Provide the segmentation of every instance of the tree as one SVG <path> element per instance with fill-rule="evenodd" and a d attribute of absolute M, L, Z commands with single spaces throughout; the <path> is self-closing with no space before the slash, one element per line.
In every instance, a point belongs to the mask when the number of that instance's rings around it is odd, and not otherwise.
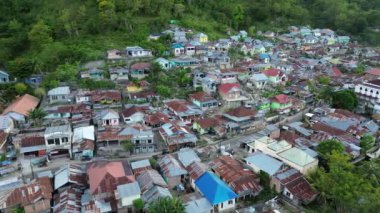
<path fill-rule="evenodd" d="M 318 78 L 319 83 L 324 85 L 328 85 L 330 82 L 330 78 L 327 76 L 322 76 Z"/>
<path fill-rule="evenodd" d="M 354 92 L 349 90 L 344 90 L 342 91 L 334 92 L 332 95 L 332 103 L 334 107 L 343 109 L 352 110 L 356 108 L 358 104 L 358 101 L 356 96 Z"/>
<path fill-rule="evenodd" d="M 16 83 L 14 87 L 17 93 L 17 94 L 21 95 L 25 94 L 25 93 L 27 90 L 27 86 L 23 83 Z"/>
<path fill-rule="evenodd" d="M 128 151 L 132 153 L 134 148 L 134 144 L 129 140 L 125 140 L 121 142 L 123 143 L 122 144 L 123 146 L 125 151 Z"/>
<path fill-rule="evenodd" d="M 42 125 L 40 124 L 43 122 L 41 122 L 43 118 L 48 114 L 40 108 L 35 108 L 35 109 L 28 112 L 28 119 L 32 120 L 36 126 Z"/>
<path fill-rule="evenodd" d="M 144 207 L 144 201 L 140 198 L 133 200 L 133 206 L 136 211 L 141 211 Z"/>
<path fill-rule="evenodd" d="M 156 169 L 157 165 L 157 160 L 153 158 L 150 158 L 149 161 L 152 167 L 152 168 Z"/>
<path fill-rule="evenodd" d="M 46 94 L 46 92 L 44 88 L 39 88 L 41 87 L 37 88 L 34 90 L 34 95 L 40 98 L 44 97 Z"/>
<path fill-rule="evenodd" d="M 28 36 L 28 38 L 30 41 L 32 45 L 36 50 L 40 50 L 43 46 L 52 42 L 53 40 L 52 36 L 51 35 L 51 30 L 49 26 L 45 24 L 46 23 L 42 20 L 39 20 L 36 24 L 31 27 L 33 28 L 29 31 Z"/>
<path fill-rule="evenodd" d="M 332 139 L 330 140 L 322 141 L 317 147 L 316 149 L 319 154 L 322 158 L 327 159 L 332 152 L 337 152 L 341 154 L 343 154 L 345 151 L 344 147 L 341 142 L 334 139 Z"/>
<path fill-rule="evenodd" d="M 160 198 L 150 204 L 149 207 L 148 212 L 151 213 L 185 213 L 185 208 L 183 204 L 179 199 L 175 197 L 175 198 L 166 197 L 164 198 Z"/>
<path fill-rule="evenodd" d="M 366 135 L 362 137 L 360 141 L 360 144 L 359 144 L 362 149 L 363 153 L 365 153 L 371 148 L 375 145 L 375 138 L 373 136 L 369 135 Z"/>

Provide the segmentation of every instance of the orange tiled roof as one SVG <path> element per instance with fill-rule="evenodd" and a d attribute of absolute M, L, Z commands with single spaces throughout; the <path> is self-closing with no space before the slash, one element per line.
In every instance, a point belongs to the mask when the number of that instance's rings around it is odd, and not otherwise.
<path fill-rule="evenodd" d="M 28 94 L 25 94 L 17 99 L 3 111 L 3 115 L 8 113 L 11 112 L 15 112 L 25 116 L 27 116 L 29 111 L 35 109 L 39 103 L 40 100 L 37 98 Z"/>

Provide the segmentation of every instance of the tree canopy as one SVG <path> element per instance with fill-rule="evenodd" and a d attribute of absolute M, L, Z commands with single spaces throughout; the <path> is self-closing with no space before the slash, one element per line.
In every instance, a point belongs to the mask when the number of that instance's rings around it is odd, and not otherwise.
<path fill-rule="evenodd" d="M 332 103 L 334 107 L 339 108 L 350 110 L 352 110 L 356 108 L 358 104 L 358 101 L 356 96 L 354 92 L 349 90 L 343 90 L 345 91 L 340 91 L 332 93 Z"/>
<path fill-rule="evenodd" d="M 172 198 L 166 197 L 164 198 L 160 198 L 150 204 L 148 210 L 151 213 L 183 213 L 185 212 L 185 208 L 182 202 L 177 198 Z"/>
<path fill-rule="evenodd" d="M 327 159 L 328 159 L 329 155 L 335 152 L 342 154 L 343 154 L 345 150 L 344 147 L 340 141 L 333 139 L 329 140 L 323 141 L 319 144 L 318 143 L 317 149 L 316 149 L 322 158 Z"/>

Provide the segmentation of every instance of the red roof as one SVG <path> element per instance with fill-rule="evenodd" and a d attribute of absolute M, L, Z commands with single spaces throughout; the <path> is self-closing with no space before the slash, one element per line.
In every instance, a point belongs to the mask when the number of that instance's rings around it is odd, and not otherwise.
<path fill-rule="evenodd" d="M 194 93 L 189 95 L 189 98 L 195 100 L 202 102 L 210 101 L 215 100 L 213 97 L 205 92 L 201 91 Z"/>
<path fill-rule="evenodd" d="M 174 101 L 169 101 L 165 103 L 170 109 L 176 112 L 184 112 L 188 110 L 187 104 L 189 104 L 186 101 L 182 100 L 172 100 Z"/>
<path fill-rule="evenodd" d="M 245 107 L 241 106 L 242 107 L 235 108 L 230 110 L 226 112 L 226 114 L 236 117 L 248 117 L 248 116 L 252 117 L 256 115 L 257 111 L 252 109 L 249 109 Z"/>
<path fill-rule="evenodd" d="M 379 76 L 380 76 L 380 68 L 374 68 L 369 70 L 368 69 L 367 74 L 369 74 Z"/>
<path fill-rule="evenodd" d="M 194 181 L 198 179 L 199 177 L 203 175 L 206 170 L 207 172 L 207 166 L 201 162 L 195 161 L 194 162 L 187 166 L 186 169 L 188 172 L 190 176 Z"/>
<path fill-rule="evenodd" d="M 236 83 L 225 83 L 227 84 L 223 84 L 219 85 L 218 89 L 219 91 L 220 92 L 225 94 L 229 92 L 231 89 L 236 88 L 240 88 L 240 84 Z"/>
<path fill-rule="evenodd" d="M 123 110 L 122 113 L 123 117 L 129 117 L 139 112 L 142 113 L 144 112 L 143 108 L 135 106 L 133 106 L 129 108 Z"/>
<path fill-rule="evenodd" d="M 342 73 L 339 68 L 335 67 L 334 66 L 331 70 L 332 72 L 332 76 L 338 77 L 342 75 Z"/>
<path fill-rule="evenodd" d="M 328 133 L 328 134 L 337 136 L 338 135 L 342 135 L 346 133 L 346 132 L 341 130 L 325 124 L 320 122 L 316 123 L 312 125 L 312 129 L 316 131 L 320 131 Z"/>
<path fill-rule="evenodd" d="M 290 102 L 291 100 L 292 99 L 288 96 L 284 94 L 280 94 L 272 98 L 272 101 L 282 104 L 285 104 Z"/>
<path fill-rule="evenodd" d="M 4 115 L 10 112 L 15 112 L 25 116 L 28 116 L 29 112 L 30 111 L 34 109 L 38 106 L 40 100 L 37 98 L 28 94 L 26 94 L 18 98 L 10 105 L 4 110 L 2 114 Z"/>
<path fill-rule="evenodd" d="M 199 124 L 202 129 L 206 129 L 216 125 L 217 121 L 216 119 L 212 118 L 203 118 L 199 119 L 194 121 L 194 122 Z"/>
<path fill-rule="evenodd" d="M 98 161 L 90 164 L 87 170 L 88 178 L 89 178 L 90 192 L 92 195 L 104 193 L 112 193 L 116 190 L 117 186 L 135 181 L 130 164 L 126 161 L 106 162 L 108 161 Z"/>
<path fill-rule="evenodd" d="M 141 63 L 136 63 L 131 66 L 131 69 L 134 70 L 146 70 L 150 69 L 150 65 L 151 67 L 150 63 L 143 62 Z"/>
<path fill-rule="evenodd" d="M 275 68 L 271 68 L 273 69 L 264 70 L 263 73 L 267 76 L 272 76 L 272 77 L 280 75 L 281 71 L 282 70 Z"/>
<path fill-rule="evenodd" d="M 104 100 L 110 100 L 116 102 L 121 101 L 121 92 L 117 90 L 95 90 L 97 91 L 92 91 L 91 95 L 92 99 L 92 101 L 96 103 L 101 101 Z"/>
<path fill-rule="evenodd" d="M 36 146 L 45 145 L 45 140 L 43 136 L 28 136 L 30 137 L 25 137 L 21 139 L 21 141 L 20 146 L 23 147 L 29 147 Z"/>
<path fill-rule="evenodd" d="M 309 182 L 303 176 L 299 176 L 299 177 L 292 180 L 284 186 L 290 191 L 291 195 L 292 194 L 297 198 L 303 202 L 306 203 L 308 203 L 314 200 L 316 197 L 318 193 L 313 189 L 312 188 Z"/>
<path fill-rule="evenodd" d="M 240 162 L 229 156 L 222 156 L 217 158 L 212 162 L 210 164 L 212 170 L 223 180 L 229 184 L 237 194 L 244 194 L 250 191 L 253 195 L 259 192 L 263 189 L 259 184 L 256 176 L 253 172 L 249 170 L 244 168 Z"/>
<path fill-rule="evenodd" d="M 152 114 L 150 114 L 145 116 L 145 121 L 148 125 L 152 125 L 153 126 L 169 122 L 169 116 L 161 112 L 156 112 Z"/>

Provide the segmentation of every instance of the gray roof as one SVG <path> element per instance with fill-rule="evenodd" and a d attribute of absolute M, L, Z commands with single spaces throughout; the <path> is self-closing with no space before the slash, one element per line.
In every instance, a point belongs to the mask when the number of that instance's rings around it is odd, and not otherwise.
<path fill-rule="evenodd" d="M 351 126 L 359 123 L 359 121 L 353 118 L 343 119 L 345 120 L 340 119 L 336 119 L 328 117 L 322 117 L 321 120 L 321 122 L 325 123 L 325 124 L 335 128 L 339 129 L 343 131 L 345 131 Z"/>
<path fill-rule="evenodd" d="M 150 167 L 151 165 L 148 159 L 143 159 L 145 160 L 134 161 L 136 162 L 131 162 L 131 166 L 132 170 L 140 168 Z"/>
<path fill-rule="evenodd" d="M 144 192 L 156 185 L 164 187 L 167 187 L 167 184 L 161 175 L 155 170 L 151 170 L 148 170 L 140 174 L 136 179 L 139 184 L 141 191 Z"/>
<path fill-rule="evenodd" d="M 65 87 L 59 87 L 49 90 L 48 93 L 49 97 L 51 95 L 69 95 L 70 93 L 70 88 L 67 86 L 63 86 Z"/>
<path fill-rule="evenodd" d="M 10 127 L 8 126 L 11 126 L 13 121 L 12 120 L 10 117 L 5 115 L 6 116 L 0 115 L 0 130 L 6 129 Z"/>
<path fill-rule="evenodd" d="M 71 132 L 71 126 L 69 125 L 61 125 L 63 126 L 59 126 L 47 127 L 45 130 L 45 134 L 60 133 L 64 133 Z"/>
<path fill-rule="evenodd" d="M 252 80 L 257 81 L 267 81 L 268 79 L 268 77 L 262 73 L 258 73 L 260 74 L 253 74 L 251 77 Z"/>
<path fill-rule="evenodd" d="M 171 197 L 172 197 L 171 193 L 170 192 L 167 188 L 165 188 L 158 186 L 153 186 L 149 191 L 145 192 L 142 196 L 143 201 L 146 203 L 150 203 L 158 199 L 158 198 Z"/>
<path fill-rule="evenodd" d="M 260 152 L 256 152 L 252 154 L 254 155 L 248 156 L 250 157 L 245 158 L 246 161 L 252 164 L 261 170 L 265 172 L 271 176 L 273 175 L 282 167 L 283 163 L 280 161 L 272 157 Z"/>
<path fill-rule="evenodd" d="M 275 175 L 276 178 L 280 180 L 283 180 L 291 176 L 296 173 L 298 173 L 298 171 L 296 169 L 292 168 L 284 172 L 282 172 L 280 173 Z"/>
<path fill-rule="evenodd" d="M 193 149 L 187 148 L 183 148 L 176 154 L 178 154 L 178 158 L 181 163 L 186 167 L 195 161 L 196 161 L 200 162 L 201 160 L 200 159 Z"/>
<path fill-rule="evenodd" d="M 213 208 L 213 207 L 210 203 L 206 198 L 203 197 L 196 200 L 193 200 L 186 203 L 185 206 L 186 213 L 209 213 Z"/>
<path fill-rule="evenodd" d="M 0 74 L 2 75 L 9 76 L 9 74 L 7 72 L 0 70 Z"/>
<path fill-rule="evenodd" d="M 166 155 L 158 161 L 158 165 L 160 166 L 161 170 L 165 176 L 169 177 L 173 177 L 183 175 L 188 173 L 172 155 L 168 154 L 169 155 Z"/>
<path fill-rule="evenodd" d="M 298 132 L 307 137 L 311 135 L 312 135 L 313 132 L 310 130 L 303 127 L 302 128 L 303 123 L 301 122 L 294 122 L 287 125 L 294 129 Z"/>
<path fill-rule="evenodd" d="M 141 193 L 140 188 L 138 182 L 133 182 L 131 183 L 120 185 L 117 186 L 117 191 L 119 195 L 120 198 L 124 198 L 133 196 L 140 195 Z"/>

